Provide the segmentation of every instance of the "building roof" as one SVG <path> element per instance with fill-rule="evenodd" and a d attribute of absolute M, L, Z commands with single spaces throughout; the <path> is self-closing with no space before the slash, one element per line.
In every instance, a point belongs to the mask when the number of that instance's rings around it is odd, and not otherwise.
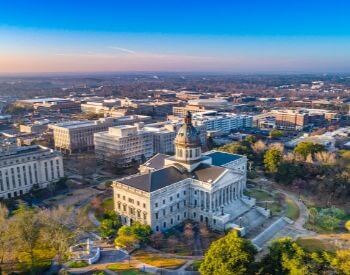
<path fill-rule="evenodd" d="M 165 163 L 165 159 L 169 158 L 169 156 L 165 154 L 158 153 L 142 165 L 149 168 L 153 168 L 157 170 L 163 168 Z"/>
<path fill-rule="evenodd" d="M 235 154 L 228 153 L 216 151 L 206 154 L 206 155 L 212 158 L 212 165 L 217 166 L 221 166 L 233 161 L 234 161 L 243 157 L 243 156 Z"/>
<path fill-rule="evenodd" d="M 200 164 L 192 173 L 188 173 L 185 169 L 180 169 L 180 167 L 171 166 L 151 172 L 147 174 L 143 174 L 130 177 L 119 180 L 117 181 L 123 184 L 127 185 L 146 192 L 152 192 L 170 185 L 185 179 L 193 179 L 209 183 L 215 182 L 227 169 L 223 167 L 214 166 L 206 164 Z"/>
<path fill-rule="evenodd" d="M 203 182 L 207 182 L 210 183 L 216 181 L 223 173 L 227 171 L 227 169 L 223 167 L 216 166 L 205 164 L 201 164 L 192 172 L 193 176 L 192 178 L 196 179 Z"/>
<path fill-rule="evenodd" d="M 148 174 L 139 175 L 119 180 L 118 182 L 140 190 L 148 192 L 152 192 L 170 185 L 190 177 L 187 173 L 183 173 L 174 167 L 170 166 L 159 170 L 157 170 Z"/>

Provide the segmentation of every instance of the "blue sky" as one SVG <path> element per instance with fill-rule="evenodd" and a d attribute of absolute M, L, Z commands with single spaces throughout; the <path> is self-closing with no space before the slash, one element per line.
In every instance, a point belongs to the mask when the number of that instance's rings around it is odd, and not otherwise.
<path fill-rule="evenodd" d="M 96 1 L 40 1 L 0 0 L 0 72 L 40 72 L 109 71 L 203 71 L 244 72 L 350 72 L 350 1 L 298 0 L 269 0 L 195 1 L 191 0 L 155 1 L 108 1 L 104 0 Z"/>

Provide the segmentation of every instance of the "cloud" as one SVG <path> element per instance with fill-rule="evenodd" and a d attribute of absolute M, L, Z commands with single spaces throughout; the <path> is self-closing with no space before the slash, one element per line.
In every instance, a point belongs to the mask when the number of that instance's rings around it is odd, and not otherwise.
<path fill-rule="evenodd" d="M 111 49 L 116 50 L 126 53 L 131 54 L 135 54 L 136 52 L 130 49 L 119 47 L 115 46 L 111 46 L 107 48 Z"/>

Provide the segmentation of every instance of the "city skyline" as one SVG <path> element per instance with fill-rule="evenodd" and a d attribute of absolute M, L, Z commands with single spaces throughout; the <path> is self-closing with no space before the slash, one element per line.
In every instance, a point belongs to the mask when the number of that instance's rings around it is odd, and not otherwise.
<path fill-rule="evenodd" d="M 42 0 L 31 3 L 16 1 L 0 4 L 0 73 L 49 73 L 151 71 L 158 71 L 250 73 L 350 73 L 350 35 L 346 12 L 350 6 L 346 1 L 312 1 L 305 3 L 298 1 L 287 3 L 255 1 L 216 1 L 215 4 L 205 1 L 200 5 L 192 1 L 163 4 L 159 1 L 143 1 L 139 3 L 128 3 L 117 1 L 101 1 L 97 4 L 91 1 L 69 3 L 65 1 L 46 3 Z"/>

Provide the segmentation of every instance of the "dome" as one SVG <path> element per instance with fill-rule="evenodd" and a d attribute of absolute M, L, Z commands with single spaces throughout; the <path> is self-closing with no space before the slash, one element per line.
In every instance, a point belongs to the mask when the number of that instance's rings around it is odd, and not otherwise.
<path fill-rule="evenodd" d="M 186 147 L 200 147 L 201 143 L 198 131 L 196 129 L 192 124 L 192 119 L 191 114 L 192 113 L 188 112 L 185 118 L 184 122 L 185 122 L 179 130 L 177 135 L 175 139 L 175 144 L 178 145 Z"/>

